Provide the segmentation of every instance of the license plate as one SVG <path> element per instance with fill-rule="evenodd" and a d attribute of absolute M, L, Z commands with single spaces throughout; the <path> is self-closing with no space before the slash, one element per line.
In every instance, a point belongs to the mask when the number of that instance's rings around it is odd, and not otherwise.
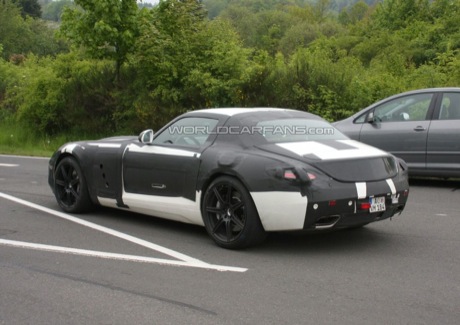
<path fill-rule="evenodd" d="M 370 200 L 371 206 L 369 210 L 369 212 L 379 212 L 384 211 L 386 210 L 385 201 L 385 197 L 371 197 Z"/>

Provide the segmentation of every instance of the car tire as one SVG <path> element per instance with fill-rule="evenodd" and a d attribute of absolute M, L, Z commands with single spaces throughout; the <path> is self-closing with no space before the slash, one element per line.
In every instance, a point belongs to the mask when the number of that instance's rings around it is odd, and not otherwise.
<path fill-rule="evenodd" d="M 229 249 L 239 249 L 255 245 L 260 243 L 266 238 L 266 234 L 260 221 L 255 205 L 249 192 L 240 181 L 235 178 L 224 176 L 216 179 L 210 184 L 205 193 L 202 203 L 202 215 L 205 226 L 208 233 L 218 246 Z"/>
<path fill-rule="evenodd" d="M 87 183 L 81 168 L 75 158 L 69 156 L 64 158 L 58 163 L 54 176 L 54 190 L 55 196 L 59 205 L 65 212 L 74 213 L 80 213 L 88 211 L 92 206 L 92 202 L 89 195 Z"/>

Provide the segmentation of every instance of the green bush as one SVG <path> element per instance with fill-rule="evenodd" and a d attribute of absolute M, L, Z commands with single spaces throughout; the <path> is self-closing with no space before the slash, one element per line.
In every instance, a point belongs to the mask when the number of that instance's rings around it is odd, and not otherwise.
<path fill-rule="evenodd" d="M 350 8 L 338 18 L 328 12 L 325 1 L 297 6 L 292 1 L 281 4 L 277 1 L 264 2 L 248 0 L 249 8 L 233 1 L 223 1 L 214 20 L 208 20 L 202 3 L 194 0 L 165 0 L 150 10 L 138 10 L 134 1 L 122 1 L 127 10 L 118 1 L 108 0 L 93 8 L 88 4 L 86 15 L 77 10 L 67 10 L 60 34 L 72 40 L 75 46 L 68 54 L 63 42 L 53 38 L 54 29 L 59 27 L 36 19 L 23 19 L 10 1 L 0 1 L 0 123 L 2 128 L 0 145 L 15 146 L 35 142 L 35 146 L 48 151 L 47 143 L 66 139 L 137 133 L 146 128 L 157 129 L 176 116 L 189 110 L 207 107 L 240 106 L 265 106 L 295 108 L 317 114 L 331 121 L 343 118 L 382 98 L 410 89 L 446 86 L 460 86 L 460 45 L 459 4 L 454 1 L 409 1 L 418 5 L 406 12 L 408 2 L 397 0 L 387 1 L 375 11 L 362 2 Z M 106 17 L 110 25 L 98 22 Z M 124 14 L 118 18 L 112 12 Z M 118 7 L 110 6 L 113 1 Z"/>
<path fill-rule="evenodd" d="M 54 71 L 48 67 L 52 64 L 51 60 L 30 57 L 26 62 L 27 68 L 23 77 L 25 77 L 18 86 L 16 93 L 13 95 L 17 106 L 17 116 L 19 121 L 23 122 L 31 128 L 39 133 L 46 134 L 52 134 L 67 131 L 69 125 L 65 118 L 65 112 L 66 102 L 64 94 L 66 82 L 64 79 L 58 77 Z"/>

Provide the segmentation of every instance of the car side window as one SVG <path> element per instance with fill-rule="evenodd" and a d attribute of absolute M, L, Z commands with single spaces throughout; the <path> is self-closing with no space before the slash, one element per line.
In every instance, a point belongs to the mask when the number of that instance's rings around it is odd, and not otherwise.
<path fill-rule="evenodd" d="M 366 120 L 366 118 L 368 114 L 368 112 L 364 113 L 366 114 L 363 114 L 356 119 L 354 121 L 355 124 L 361 124 L 365 122 Z"/>
<path fill-rule="evenodd" d="M 406 96 L 394 99 L 379 106 L 374 109 L 374 120 L 380 122 L 414 121 L 418 121 L 425 120 L 434 94 L 428 93 L 426 94 L 418 94 Z"/>
<path fill-rule="evenodd" d="M 186 117 L 177 121 L 164 130 L 153 139 L 153 144 L 168 145 L 199 147 L 203 146 L 213 131 L 219 120 L 208 118 Z"/>
<path fill-rule="evenodd" d="M 456 120 L 460 119 L 460 93 L 444 93 L 442 99 L 440 112 L 439 119 L 442 120 Z"/>

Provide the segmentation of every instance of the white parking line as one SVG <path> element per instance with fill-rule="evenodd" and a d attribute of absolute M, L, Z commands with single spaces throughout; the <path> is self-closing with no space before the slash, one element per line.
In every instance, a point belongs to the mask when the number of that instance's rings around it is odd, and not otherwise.
<path fill-rule="evenodd" d="M 180 260 L 182 262 L 174 261 L 169 261 L 168 263 L 164 263 L 165 260 L 158 259 L 163 264 L 171 264 L 178 265 L 183 263 L 184 266 L 199 267 L 209 269 L 217 269 L 221 271 L 227 271 L 244 270 L 235 272 L 244 272 L 246 269 L 213 265 L 161 246 L 130 235 L 125 234 L 118 231 L 83 220 L 64 213 L 47 208 L 28 201 L 23 200 L 7 194 L 0 192 L 0 197 L 55 216 L 105 233 L 131 242 L 164 254 Z M 69 248 L 51 246 L 55 248 L 51 249 L 49 245 L 47 250 L 59 251 L 58 250 L 70 252 L 72 250 L 76 250 L 72 253 L 82 252 L 85 250 L 77 250 Z M 44 249 L 40 248 L 40 244 L 29 244 L 28 248 Z M 157 259 L 146 258 L 151 262 Z M 104 253 L 100 252 L 98 253 L 109 255 L 114 253 Z M 6 243 L 3 239 L 0 243 L 6 245 Z M 23 245 L 16 245 L 22 247 L 27 247 Z M 8 245 L 12 246 L 11 241 Z M 85 251 L 89 253 L 94 251 Z M 132 256 L 130 260 L 134 260 Z M 123 256 L 119 254 L 114 254 L 116 255 Z M 43 244 L 42 247 L 46 247 Z"/>
<path fill-rule="evenodd" d="M 106 227 L 98 225 L 88 221 L 74 217 L 70 215 L 41 206 L 0 192 L 0 197 L 4 198 L 29 207 L 33 208 L 66 220 L 100 231 L 114 236 L 137 244 L 145 247 L 162 253 L 183 261 L 195 263 L 201 263 L 206 264 L 206 263 L 188 256 L 158 245 L 152 243 L 126 234 L 117 231 Z"/>
<path fill-rule="evenodd" d="M 150 263 L 166 265 L 181 266 L 207 269 L 211 270 L 239 272 L 247 272 L 246 268 L 233 267 L 216 265 L 199 263 L 194 263 L 188 262 L 154 258 L 148 257 L 113 253 L 64 247 L 31 243 L 19 241 L 15 241 L 3 239 L 0 239 L 0 245 L 15 247 L 26 248 L 47 251 L 79 255 L 103 258 L 136 262 Z"/>
<path fill-rule="evenodd" d="M 0 156 L 1 157 L 13 158 L 26 159 L 34 159 L 47 160 L 51 159 L 49 157 L 45 157 L 29 156 L 10 155 L 3 154 Z"/>
<path fill-rule="evenodd" d="M 0 163 L 0 167 L 17 167 L 20 165 L 16 164 L 12 164 Z"/>

